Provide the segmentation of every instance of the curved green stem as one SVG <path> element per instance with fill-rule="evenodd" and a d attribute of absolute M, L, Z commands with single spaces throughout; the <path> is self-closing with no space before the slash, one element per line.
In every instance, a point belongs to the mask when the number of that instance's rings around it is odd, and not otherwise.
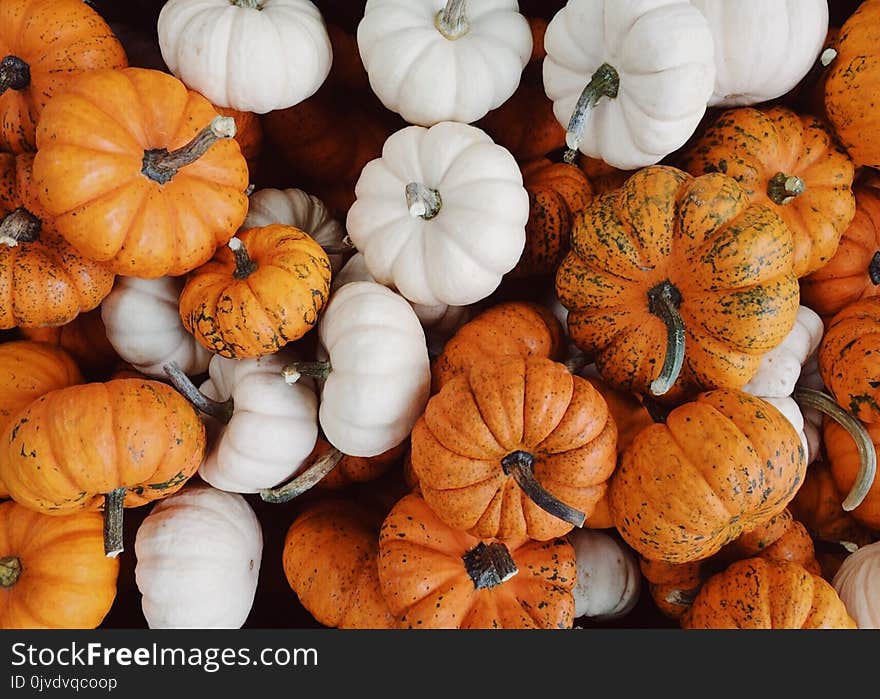
<path fill-rule="evenodd" d="M 683 365 L 685 353 L 685 328 L 678 309 L 682 302 L 682 296 L 676 287 L 667 280 L 648 291 L 649 310 L 664 321 L 667 332 L 667 341 L 664 362 L 659 376 L 653 380 L 650 386 L 650 392 L 657 397 L 668 392 L 679 376 Z"/>
<path fill-rule="evenodd" d="M 564 162 L 571 164 L 576 159 L 586 120 L 593 109 L 603 97 L 616 98 L 619 90 L 619 75 L 615 68 L 607 63 L 603 63 L 594 73 L 582 92 L 579 98 L 569 122 L 566 135 L 566 141 L 567 149 L 564 155 Z"/>
<path fill-rule="evenodd" d="M 523 451 L 515 451 L 505 456 L 500 463 L 505 474 L 512 476 L 517 484 L 536 505 L 550 514 L 578 528 L 583 527 L 586 518 L 586 514 L 562 502 L 544 488 L 537 480 L 534 474 L 534 466 L 536 459 L 533 454 Z"/>
<path fill-rule="evenodd" d="M 11 588 L 16 584 L 21 574 L 22 568 L 20 559 L 14 556 L 0 557 L 0 588 Z"/>
<path fill-rule="evenodd" d="M 104 495 L 104 529 L 104 548 L 106 557 L 116 558 L 124 549 L 123 542 L 123 517 L 126 488 L 119 487 Z"/>
<path fill-rule="evenodd" d="M 205 154 L 217 141 L 234 137 L 236 133 L 235 121 L 232 117 L 222 116 L 216 116 L 206 128 L 201 131 L 188 143 L 180 148 L 170 152 L 166 149 L 153 149 L 144 152 L 141 174 L 162 185 L 166 184 L 177 174 L 178 170 L 193 163 Z"/>
<path fill-rule="evenodd" d="M 29 66 L 25 61 L 18 57 L 13 55 L 8 55 L 0 61 L 0 96 L 9 89 L 19 91 L 26 88 L 30 85 L 31 79 Z"/>
<path fill-rule="evenodd" d="M 316 459 L 294 478 L 284 485 L 269 489 L 260 490 L 260 496 L 263 501 L 274 504 L 286 503 L 302 494 L 314 486 L 336 467 L 345 455 L 334 447 Z"/>
<path fill-rule="evenodd" d="M 180 393 L 198 410 L 226 424 L 231 420 L 234 410 L 234 402 L 232 397 L 225 401 L 218 401 L 210 398 L 202 393 L 193 383 L 183 370 L 174 361 L 163 366 L 163 370 L 176 390 Z"/>
<path fill-rule="evenodd" d="M 486 543 L 481 541 L 476 546 L 465 553 L 462 558 L 466 570 L 474 585 L 476 590 L 490 589 L 499 585 L 510 579 L 518 573 L 518 568 L 507 546 L 500 542 Z"/>
<path fill-rule="evenodd" d="M 769 180 L 767 194 L 769 199 L 778 205 L 786 205 L 792 202 L 806 190 L 806 184 L 800 177 L 779 172 L 774 177 Z"/>
<path fill-rule="evenodd" d="M 445 7 L 435 16 L 435 25 L 439 32 L 447 39 L 453 41 L 466 34 L 470 28 L 466 14 L 466 10 L 467 0 L 447 0 Z"/>

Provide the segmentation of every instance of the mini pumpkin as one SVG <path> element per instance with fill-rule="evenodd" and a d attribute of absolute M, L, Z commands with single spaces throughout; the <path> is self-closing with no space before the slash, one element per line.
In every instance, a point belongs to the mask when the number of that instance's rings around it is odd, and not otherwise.
<path fill-rule="evenodd" d="M 62 326 L 50 326 L 34 328 L 20 328 L 21 334 L 27 339 L 60 347 L 71 355 L 85 376 L 92 380 L 105 380 L 120 359 L 108 339 L 99 308 L 79 314 L 74 320 Z"/>
<path fill-rule="evenodd" d="M 607 621 L 621 618 L 630 613 L 638 601 L 642 587 L 642 579 L 638 562 L 632 551 L 611 534 L 584 529 L 570 532 L 568 538 L 575 550 L 577 573 L 577 582 L 573 592 L 575 600 L 575 618 L 583 617 L 598 621 Z"/>
<path fill-rule="evenodd" d="M 847 611 L 856 623 L 859 629 L 880 629 L 880 590 L 877 585 L 880 581 L 880 540 L 860 548 L 846 557 L 832 579 L 832 584 L 846 607 Z"/>

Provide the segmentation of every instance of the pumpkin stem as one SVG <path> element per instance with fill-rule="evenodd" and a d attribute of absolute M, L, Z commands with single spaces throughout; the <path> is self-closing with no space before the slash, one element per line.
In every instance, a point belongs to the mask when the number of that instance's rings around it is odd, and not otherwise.
<path fill-rule="evenodd" d="M 238 280 L 245 279 L 255 272 L 258 266 L 250 257 L 244 244 L 240 239 L 233 237 L 228 242 L 228 246 L 234 254 L 236 266 L 233 277 Z"/>
<path fill-rule="evenodd" d="M 252 9 L 261 10 L 263 0 L 232 0 L 232 4 L 238 7 L 246 9 Z"/>
<path fill-rule="evenodd" d="M 163 370 L 176 390 L 180 393 L 198 410 L 220 421 L 225 424 L 229 423 L 233 414 L 234 404 L 232 397 L 222 402 L 210 398 L 201 392 L 176 362 L 173 361 L 163 366 Z"/>
<path fill-rule="evenodd" d="M 126 488 L 121 486 L 104 495 L 104 542 L 105 556 L 115 558 L 124 550 L 123 541 L 123 517 Z"/>
<path fill-rule="evenodd" d="M 822 67 L 827 67 L 836 59 L 838 55 L 838 51 L 832 47 L 828 47 L 820 54 L 819 61 Z"/>
<path fill-rule="evenodd" d="M 650 416 L 654 423 L 665 424 L 670 413 L 671 409 L 657 401 L 653 396 L 646 394 L 641 397 L 643 406 Z"/>
<path fill-rule="evenodd" d="M 29 243 L 38 240 L 42 225 L 42 221 L 23 207 L 19 207 L 4 217 L 0 223 L 0 245 L 15 247 L 20 243 Z"/>
<path fill-rule="evenodd" d="M 408 183 L 405 189 L 406 202 L 411 216 L 415 218 L 420 218 L 424 220 L 430 220 L 437 216 L 442 207 L 442 200 L 439 191 L 428 187 L 421 183 L 414 183 Z"/>
<path fill-rule="evenodd" d="M 880 251 L 877 251 L 873 256 L 868 267 L 868 271 L 871 282 L 875 285 L 880 285 Z"/>
<path fill-rule="evenodd" d="M 583 527 L 586 518 L 586 514 L 560 501 L 540 484 L 535 477 L 533 468 L 537 458 L 532 454 L 524 451 L 514 451 L 503 458 L 501 463 L 504 473 L 513 477 L 517 484 L 535 504 L 550 514 L 578 528 Z"/>
<path fill-rule="evenodd" d="M 466 570 L 472 581 L 476 590 L 490 589 L 504 583 L 518 573 L 518 569 L 506 545 L 500 542 L 495 542 L 487 544 L 481 541 L 473 548 L 465 553 L 462 557 Z"/>
<path fill-rule="evenodd" d="M 22 568 L 20 559 L 13 556 L 0 558 L 0 588 L 10 588 L 16 584 L 20 576 Z"/>
<path fill-rule="evenodd" d="M 354 244 L 349 235 L 346 235 L 338 245 L 323 245 L 322 248 L 327 255 L 344 255 L 354 250 L 355 248 Z"/>
<path fill-rule="evenodd" d="M 798 386 L 792 394 L 796 402 L 802 406 L 815 409 L 834 420 L 850 434 L 856 444 L 860 459 L 860 467 L 854 484 L 842 504 L 842 510 L 852 511 L 860 505 L 872 487 L 876 473 L 877 459 L 876 450 L 870 435 L 862 423 L 853 415 L 841 407 L 828 395 L 820 391 Z"/>
<path fill-rule="evenodd" d="M 667 332 L 667 342 L 664 363 L 659 376 L 653 380 L 650 386 L 650 392 L 657 397 L 667 393 L 678 378 L 683 365 L 685 350 L 685 328 L 678 309 L 683 301 L 681 294 L 675 286 L 668 281 L 664 281 L 648 291 L 649 307 L 650 312 L 662 319 L 666 326 Z"/>
<path fill-rule="evenodd" d="M 142 174 L 152 180 L 162 185 L 166 184 L 177 174 L 178 170 L 193 163 L 201 157 L 219 140 L 233 138 L 236 133 L 235 118 L 223 116 L 217 116 L 187 144 L 170 152 L 166 149 L 154 149 L 145 151 L 142 163 Z"/>
<path fill-rule="evenodd" d="M 334 447 L 329 451 L 323 454 L 307 466 L 302 472 L 282 486 L 270 489 L 264 489 L 260 491 L 260 496 L 263 501 L 274 504 L 286 503 L 304 493 L 318 483 L 340 463 L 344 455 L 341 451 Z"/>
<path fill-rule="evenodd" d="M 598 104 L 602 97 L 617 98 L 619 86 L 619 75 L 615 68 L 607 63 L 603 63 L 595 72 L 581 94 L 569 122 L 566 135 L 566 141 L 567 149 L 563 158 L 566 163 L 573 164 L 577 156 L 580 143 L 587 118 L 594 107 Z"/>
<path fill-rule="evenodd" d="M 575 355 L 568 357 L 563 363 L 570 373 L 577 374 L 585 368 L 591 363 L 591 358 L 586 353 L 580 352 Z"/>
<path fill-rule="evenodd" d="M 301 362 L 294 362 L 286 366 L 282 370 L 282 375 L 286 383 L 291 384 L 295 384 L 302 376 L 306 376 L 322 380 L 327 378 L 331 372 L 332 368 L 329 361 L 321 361 L 311 362 L 303 361 Z"/>
<path fill-rule="evenodd" d="M 9 89 L 18 91 L 26 88 L 30 85 L 31 79 L 29 66 L 26 62 L 14 55 L 8 55 L 0 61 L 0 96 Z"/>
<path fill-rule="evenodd" d="M 786 205 L 790 203 L 799 196 L 804 193 L 806 186 L 804 182 L 800 177 L 779 172 L 770 179 L 768 185 L 767 194 L 771 201 L 778 205 Z"/>
<path fill-rule="evenodd" d="M 470 29 L 466 14 L 466 0 L 447 0 L 445 7 L 439 11 L 435 18 L 435 25 L 439 32 L 448 40 L 453 41 L 466 34 Z"/>

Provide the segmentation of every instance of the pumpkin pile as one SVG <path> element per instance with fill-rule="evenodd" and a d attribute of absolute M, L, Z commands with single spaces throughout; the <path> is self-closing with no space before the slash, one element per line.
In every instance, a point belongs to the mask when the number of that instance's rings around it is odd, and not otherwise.
<path fill-rule="evenodd" d="M 271 0 L 157 0 L 135 4 L 73 0 L 4 0 L 0 6 L 0 628 L 212 628 L 271 627 L 520 629 L 677 628 L 879 628 L 880 562 L 880 118 L 872 100 L 880 91 L 880 0 L 764 0 L 743 11 L 737 0 L 521 0 Z"/>

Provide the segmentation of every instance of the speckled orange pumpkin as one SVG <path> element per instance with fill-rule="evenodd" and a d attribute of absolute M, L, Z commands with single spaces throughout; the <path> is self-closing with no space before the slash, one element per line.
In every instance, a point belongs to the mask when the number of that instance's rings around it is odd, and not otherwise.
<path fill-rule="evenodd" d="M 577 577 L 574 549 L 566 539 L 560 538 L 539 542 L 524 538 L 504 541 L 482 540 L 446 526 L 420 496 L 411 494 L 402 498 L 385 518 L 379 534 L 379 578 L 384 597 L 403 628 L 474 629 L 571 628 L 574 615 L 574 599 L 572 593 Z"/>
<path fill-rule="evenodd" d="M 401 464 L 409 446 L 409 440 L 405 441 L 374 457 L 358 457 L 344 454 L 338 464 L 313 487 L 317 490 L 339 490 L 353 484 L 370 482 L 380 478 L 395 466 Z M 324 438 L 319 436 L 316 445 L 307 461 L 318 457 L 334 448 Z"/>
<path fill-rule="evenodd" d="M 328 299 L 331 274 L 329 258 L 319 244 L 303 231 L 291 226 L 273 224 L 240 232 L 228 245 L 218 249 L 213 259 L 190 274 L 180 296 L 180 315 L 184 326 L 202 346 L 223 357 L 240 359 L 271 355 L 289 342 L 299 339 L 316 325 L 319 313 Z"/>

